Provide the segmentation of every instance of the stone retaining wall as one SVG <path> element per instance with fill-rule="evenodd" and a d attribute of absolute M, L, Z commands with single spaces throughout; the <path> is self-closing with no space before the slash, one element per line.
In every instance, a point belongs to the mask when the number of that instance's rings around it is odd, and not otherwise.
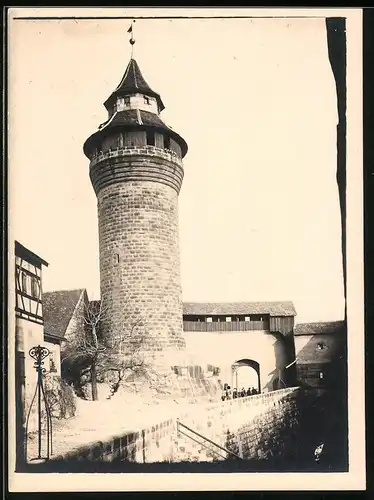
<path fill-rule="evenodd" d="M 285 452 L 299 422 L 300 408 L 305 398 L 300 388 L 291 388 L 263 394 L 202 406 L 198 405 L 177 420 L 171 418 L 148 428 L 120 436 L 115 436 L 105 442 L 98 441 L 61 456 L 53 457 L 53 461 L 125 462 L 146 463 L 165 462 L 206 461 L 221 460 L 233 458 L 219 450 L 220 456 L 177 432 L 178 420 L 221 446 L 226 448 L 246 459 L 259 459 L 279 456 Z M 196 435 L 189 433 L 194 438 L 201 441 Z M 209 445 L 216 453 L 218 448 Z M 187 431 L 180 425 L 179 430 Z"/>
<path fill-rule="evenodd" d="M 104 442 L 98 441 L 79 448 L 63 455 L 53 457 L 51 461 L 83 461 L 114 462 L 123 461 L 140 463 L 167 462 L 172 461 L 173 455 L 173 437 L 175 433 L 175 420 L 169 419 L 148 428 L 118 436 L 114 436 L 109 440 Z"/>
<path fill-rule="evenodd" d="M 180 418 L 180 422 L 223 447 L 246 459 L 268 458 L 270 456 L 278 456 L 283 453 L 299 422 L 300 409 L 305 399 L 299 388 L 290 388 L 272 392 L 223 402 L 218 405 L 202 409 L 197 407 L 196 414 L 188 414 Z M 174 442 L 174 461 L 194 461 L 219 460 L 235 458 L 208 443 L 205 443 L 213 452 L 190 439 L 180 434 Z M 180 430 L 201 442 L 203 440 L 187 430 L 181 425 Z"/>

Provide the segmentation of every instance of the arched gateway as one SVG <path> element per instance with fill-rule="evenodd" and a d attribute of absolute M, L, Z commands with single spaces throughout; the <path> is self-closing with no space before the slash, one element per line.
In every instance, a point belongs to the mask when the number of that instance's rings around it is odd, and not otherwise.
<path fill-rule="evenodd" d="M 255 387 L 259 393 L 261 392 L 260 371 L 260 366 L 258 362 L 254 360 L 248 359 L 241 359 L 232 364 L 231 368 L 232 372 L 232 387 L 237 389 L 241 389 L 238 385 L 238 374 L 239 370 L 243 367 L 247 367 L 252 368 L 256 372 L 257 376 L 257 387 Z"/>

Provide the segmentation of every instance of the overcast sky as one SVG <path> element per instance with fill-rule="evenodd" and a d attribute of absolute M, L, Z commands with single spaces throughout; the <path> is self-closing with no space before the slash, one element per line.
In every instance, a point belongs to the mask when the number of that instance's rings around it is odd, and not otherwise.
<path fill-rule="evenodd" d="M 298 313 L 297 322 L 342 319 L 343 299 L 340 216 L 336 175 L 336 135 L 337 113 L 335 84 L 328 57 L 324 19 L 215 19 L 192 20 L 138 20 L 135 24 L 135 57 L 149 86 L 160 93 L 166 107 L 160 116 L 185 138 L 190 148 L 184 162 L 185 176 L 179 200 L 182 285 L 184 301 L 238 301 L 293 300 Z M 120 81 L 130 57 L 126 20 L 92 20 L 88 21 L 19 21 L 14 24 L 10 47 L 10 216 L 14 237 L 49 262 L 44 278 L 44 290 L 86 287 L 92 297 L 99 297 L 98 238 L 96 200 L 88 175 L 88 161 L 82 150 L 83 142 L 107 117 L 103 103 Z"/>

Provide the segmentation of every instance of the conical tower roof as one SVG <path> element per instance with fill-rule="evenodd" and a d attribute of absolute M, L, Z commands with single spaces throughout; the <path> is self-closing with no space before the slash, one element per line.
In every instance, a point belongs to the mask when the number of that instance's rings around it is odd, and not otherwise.
<path fill-rule="evenodd" d="M 124 74 L 118 86 L 104 104 L 107 108 L 109 107 L 113 98 L 120 96 L 137 93 L 141 93 L 156 98 L 160 113 L 165 107 L 159 94 L 151 89 L 141 73 L 139 66 L 135 59 L 131 58 Z"/>

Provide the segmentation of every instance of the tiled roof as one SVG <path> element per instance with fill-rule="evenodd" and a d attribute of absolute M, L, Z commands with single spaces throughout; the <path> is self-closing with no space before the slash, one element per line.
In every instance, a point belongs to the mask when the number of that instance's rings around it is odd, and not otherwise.
<path fill-rule="evenodd" d="M 135 127 L 151 127 L 157 130 L 163 131 L 167 131 L 169 136 L 175 139 L 177 143 L 181 146 L 182 156 L 186 155 L 188 147 L 187 144 L 183 138 L 173 130 L 165 124 L 157 114 L 141 110 L 133 109 L 118 112 L 100 126 L 99 130 L 88 138 L 83 147 L 85 155 L 89 157 L 89 151 L 96 141 L 98 139 L 107 133 L 108 130 L 112 130 L 115 128 L 126 129 L 132 129 Z"/>
<path fill-rule="evenodd" d="M 327 334 L 334 333 L 341 330 L 344 326 L 344 321 L 335 321 L 333 322 L 322 322 L 302 323 L 295 326 L 294 331 L 294 335 L 304 335 L 323 334 Z"/>
<path fill-rule="evenodd" d="M 62 339 L 65 335 L 65 333 L 76 306 L 82 294 L 86 290 L 82 289 L 77 289 L 75 290 L 66 290 L 49 292 L 43 293 L 42 297 L 44 324 L 44 329 L 45 333 Z"/>
<path fill-rule="evenodd" d="M 225 303 L 183 303 L 183 315 L 229 315 L 262 314 L 270 314 L 270 316 L 295 316 L 296 312 L 293 303 L 289 301 L 283 302 L 247 302 Z"/>
<path fill-rule="evenodd" d="M 158 103 L 159 109 L 161 112 L 165 107 L 163 103 L 159 94 L 151 89 L 145 80 L 135 59 L 131 58 L 129 62 L 125 72 L 119 84 L 115 90 L 104 104 L 106 107 L 114 96 L 125 95 L 136 93 L 142 93 L 156 98 Z"/>

